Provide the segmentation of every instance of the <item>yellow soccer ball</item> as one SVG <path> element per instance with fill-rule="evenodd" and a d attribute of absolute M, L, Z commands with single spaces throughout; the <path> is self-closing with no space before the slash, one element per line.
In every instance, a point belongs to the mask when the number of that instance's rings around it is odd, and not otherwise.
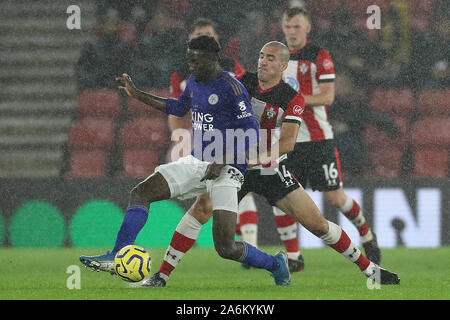
<path fill-rule="evenodd" d="M 119 250 L 115 256 L 114 263 L 114 269 L 116 274 L 122 279 L 129 282 L 138 282 L 142 280 L 147 277 L 150 273 L 151 267 L 151 258 L 149 252 L 143 248 L 139 246 L 133 245 L 128 245 Z"/>

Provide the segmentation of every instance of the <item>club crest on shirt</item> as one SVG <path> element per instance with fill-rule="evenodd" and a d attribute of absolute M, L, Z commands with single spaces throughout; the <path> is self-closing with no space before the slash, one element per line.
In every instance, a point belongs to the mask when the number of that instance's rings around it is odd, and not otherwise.
<path fill-rule="evenodd" d="M 271 119 L 276 115 L 276 112 L 274 108 L 270 107 L 268 109 L 267 107 L 265 114 L 266 118 Z"/>
<path fill-rule="evenodd" d="M 218 94 L 211 94 L 208 99 L 209 104 L 213 105 L 217 104 L 219 99 L 217 95 Z"/>
<path fill-rule="evenodd" d="M 309 68 L 307 64 L 306 63 L 302 63 L 299 68 L 299 69 L 303 76 L 304 75 L 308 72 L 308 70 Z"/>

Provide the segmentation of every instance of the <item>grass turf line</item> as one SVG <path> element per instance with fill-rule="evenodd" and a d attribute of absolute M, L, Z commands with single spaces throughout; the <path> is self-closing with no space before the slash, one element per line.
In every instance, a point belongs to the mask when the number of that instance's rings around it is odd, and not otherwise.
<path fill-rule="evenodd" d="M 314 300 L 367 299 L 386 300 L 390 299 L 423 300 L 448 300 L 450 296 L 450 280 L 447 261 L 450 256 L 450 246 L 433 249 L 415 249 L 399 248 L 382 250 L 383 256 L 382 266 L 399 274 L 401 281 L 400 286 L 383 286 L 379 289 L 368 290 L 365 278 L 356 266 L 329 248 L 301 250 L 305 260 L 305 271 L 293 273 L 290 287 L 276 286 L 268 271 L 255 269 L 245 270 L 238 263 L 221 259 L 213 249 L 194 248 L 187 254 L 172 275 L 166 288 L 149 288 L 133 287 L 116 277 L 103 272 L 95 272 L 84 268 L 78 260 L 80 254 L 100 254 L 107 250 L 66 248 L 56 249 L 27 249 L 5 248 L 0 249 L 1 272 L 0 277 L 0 300 L 23 300 L 27 299 L 42 300 L 108 300 L 113 299 L 126 300 L 130 299 L 163 300 L 298 300 L 305 299 Z M 67 289 L 67 280 L 72 274 L 67 273 L 67 268 L 72 265 L 80 266 L 81 289 Z M 152 273 L 157 272 L 166 249 L 149 249 L 152 257 Z M 268 252 L 274 254 L 280 247 L 262 247 Z"/>

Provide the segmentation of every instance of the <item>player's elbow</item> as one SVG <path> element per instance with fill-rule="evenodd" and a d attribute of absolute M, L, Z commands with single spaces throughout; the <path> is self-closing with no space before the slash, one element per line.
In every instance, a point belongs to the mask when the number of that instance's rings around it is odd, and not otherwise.
<path fill-rule="evenodd" d="M 334 101 L 334 98 L 333 98 L 329 99 L 329 101 L 325 104 L 328 105 L 332 105 Z"/>
<path fill-rule="evenodd" d="M 330 105 L 334 102 L 335 98 L 335 94 L 334 89 L 329 89 L 326 93 L 324 97 L 325 99 L 325 105 Z"/>
<path fill-rule="evenodd" d="M 328 96 L 327 94 L 324 100 L 325 103 L 323 104 L 330 106 L 328 105 L 332 105 L 335 99 L 335 98 L 334 94 L 329 94 Z"/>
<path fill-rule="evenodd" d="M 291 141 L 290 140 L 286 147 L 286 153 L 292 152 L 294 149 L 296 141 L 294 140 Z"/>
<path fill-rule="evenodd" d="M 294 150 L 296 140 L 294 139 L 291 139 L 287 140 L 283 140 L 280 142 L 280 146 L 279 155 L 281 156 L 290 152 Z"/>

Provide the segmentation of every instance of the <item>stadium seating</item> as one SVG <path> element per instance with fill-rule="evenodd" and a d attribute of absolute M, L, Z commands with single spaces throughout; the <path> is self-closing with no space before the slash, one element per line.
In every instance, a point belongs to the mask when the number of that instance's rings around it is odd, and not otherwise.
<path fill-rule="evenodd" d="M 112 148 L 114 141 L 114 121 L 109 118 L 86 117 L 73 124 L 70 128 L 68 134 L 68 147 L 70 171 L 65 176 L 68 178 L 93 178 L 104 177 L 106 174 L 105 169 L 108 156 L 108 151 Z"/>
<path fill-rule="evenodd" d="M 441 114 L 450 116 L 450 89 L 425 89 L 420 92 L 418 98 L 418 112 L 423 115 L 436 115 Z"/>
<path fill-rule="evenodd" d="M 383 148 L 376 148 L 368 150 L 368 155 L 370 159 L 375 170 L 372 175 L 373 176 L 384 178 L 396 178 L 400 176 L 402 172 L 403 164 L 403 157 L 404 153 L 402 148 L 388 147 Z"/>
<path fill-rule="evenodd" d="M 429 116 L 427 117 L 423 117 L 412 125 L 412 142 L 415 147 L 437 147 L 450 148 L 450 117 Z"/>
<path fill-rule="evenodd" d="M 125 178 L 144 178 L 151 174 L 154 170 L 158 163 L 158 155 L 159 155 L 157 150 L 147 150 L 141 149 L 139 150 L 125 150 L 122 154 L 123 168 L 123 172 L 118 176 Z"/>
<path fill-rule="evenodd" d="M 157 113 L 158 111 L 151 109 L 151 107 L 136 99 L 132 98 L 128 98 L 128 102 L 127 104 L 128 110 L 128 114 L 130 118 L 133 118 L 141 116 L 147 116 L 151 114 L 152 113 Z"/>
<path fill-rule="evenodd" d="M 100 150 L 75 150 L 70 152 L 70 171 L 66 174 L 66 178 L 74 179 L 79 178 L 97 178 L 105 176 L 105 171 L 107 159 L 107 152 Z"/>
<path fill-rule="evenodd" d="M 115 90 L 103 88 L 101 89 L 88 89 L 84 90 L 79 94 L 77 102 L 77 110 L 78 116 L 82 117 L 87 116 L 95 116 L 110 117 L 116 119 L 120 114 L 121 106 L 119 93 Z"/>
<path fill-rule="evenodd" d="M 408 0 L 409 7 L 413 15 L 429 15 L 433 13 L 433 10 L 435 6 L 435 0 Z"/>
<path fill-rule="evenodd" d="M 372 5 L 377 5 L 382 11 L 386 8 L 387 4 L 385 0 L 356 0 L 358 1 L 352 0 L 346 0 L 345 2 L 345 6 L 348 10 L 352 12 L 355 18 L 364 17 L 367 19 L 367 8 Z"/>
<path fill-rule="evenodd" d="M 119 138 L 119 144 L 120 148 L 147 148 L 160 149 L 167 143 L 167 119 L 160 117 L 140 117 L 129 121 L 120 129 Z"/>
<path fill-rule="evenodd" d="M 402 147 L 406 147 L 410 140 L 410 133 L 409 118 L 405 117 L 398 116 L 394 116 L 393 120 L 399 131 L 399 138 L 392 138 L 388 136 L 386 132 L 374 125 L 370 125 L 365 128 L 363 132 L 363 141 L 366 146 L 371 147 L 382 147 L 391 146 Z"/>
<path fill-rule="evenodd" d="M 130 22 L 123 22 L 119 24 L 119 37 L 123 40 L 136 47 L 137 45 L 137 30 L 134 24 Z"/>
<path fill-rule="evenodd" d="M 370 105 L 373 111 L 383 113 L 388 113 L 394 115 L 410 116 L 414 110 L 413 95 L 412 90 L 408 88 L 404 89 L 376 89 L 372 92 Z"/>
<path fill-rule="evenodd" d="M 436 178 L 441 177 L 448 177 L 449 171 L 449 149 L 417 149 L 414 153 L 414 169 L 412 175 L 415 177 L 426 177 L 430 178 L 432 177 Z"/>
<path fill-rule="evenodd" d="M 333 10 L 341 6 L 341 4 L 339 0 L 317 0 L 315 1 L 308 1 L 306 4 L 306 8 L 311 14 L 315 19 L 321 18 L 325 18 L 328 19 Z"/>
<path fill-rule="evenodd" d="M 82 119 L 71 126 L 68 133 L 68 145 L 70 150 L 92 150 L 96 149 L 109 150 L 113 144 L 114 124 L 111 119 L 103 118 L 88 117 Z"/>
<path fill-rule="evenodd" d="M 450 116 L 424 116 L 413 125 L 411 139 L 412 138 L 414 167 L 412 175 L 416 177 L 444 177 L 448 176 L 448 155 L 450 148 Z"/>
<path fill-rule="evenodd" d="M 133 98 L 129 98 L 127 103 L 128 109 L 128 114 L 130 118 L 133 118 L 143 116 L 161 116 L 163 117 L 167 115 L 143 103 L 138 100 Z M 143 91 L 152 93 L 158 96 L 166 98 L 170 96 L 170 89 L 159 89 L 151 88 L 149 89 L 144 89 Z"/>
<path fill-rule="evenodd" d="M 159 154 L 166 149 L 166 145 L 168 140 L 167 135 L 167 119 L 164 117 L 139 117 L 129 121 L 120 129 L 119 136 L 119 147 L 122 158 L 122 164 L 123 170 L 118 176 L 128 178 L 144 178 L 150 174 L 158 164 Z"/>

